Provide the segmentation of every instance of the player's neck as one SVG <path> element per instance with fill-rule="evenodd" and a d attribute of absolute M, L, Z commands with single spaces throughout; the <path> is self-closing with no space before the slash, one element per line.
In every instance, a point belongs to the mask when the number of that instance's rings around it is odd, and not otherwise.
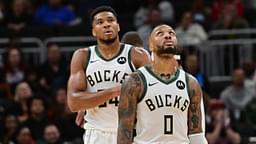
<path fill-rule="evenodd" d="M 170 58 L 162 58 L 155 56 L 155 57 L 152 63 L 152 68 L 154 72 L 158 75 L 174 75 L 178 67 L 178 64 L 175 58 L 174 57 Z"/>
<path fill-rule="evenodd" d="M 98 47 L 100 52 L 102 55 L 103 56 L 107 59 L 110 59 L 118 53 L 120 48 L 120 44 L 119 40 L 116 40 L 116 41 L 110 44 L 98 43 Z"/>

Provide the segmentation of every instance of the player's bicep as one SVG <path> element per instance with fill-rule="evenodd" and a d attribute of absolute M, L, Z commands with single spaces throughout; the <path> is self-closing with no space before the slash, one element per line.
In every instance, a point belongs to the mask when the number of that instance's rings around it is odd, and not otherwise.
<path fill-rule="evenodd" d="M 72 58 L 70 66 L 70 75 L 68 83 L 68 91 L 74 93 L 72 92 L 84 91 L 86 88 L 86 80 L 84 67 L 85 51 L 81 50 L 79 50 L 75 52 Z"/>
<path fill-rule="evenodd" d="M 199 85 L 195 79 L 190 78 L 189 81 L 190 88 L 189 89 L 190 101 L 190 105 L 188 111 L 188 133 L 189 135 L 198 133 L 202 133 L 203 131 L 203 124 L 204 124 L 202 116 L 203 114 L 203 112 L 201 104 L 202 97 L 202 93 L 201 89 Z"/>
<path fill-rule="evenodd" d="M 141 91 L 141 81 L 137 73 L 135 74 L 131 74 L 127 80 L 126 80 L 122 86 L 121 91 L 120 101 L 119 106 L 119 114 L 120 118 L 124 118 L 131 117 L 131 121 L 133 117 L 134 118 L 136 111 L 137 102 L 139 95 Z"/>
<path fill-rule="evenodd" d="M 120 143 L 124 144 L 128 143 L 132 143 L 131 142 L 133 138 L 133 130 L 135 123 L 136 113 L 138 98 L 141 92 L 141 80 L 136 72 L 135 74 L 131 74 L 129 78 L 124 82 L 121 89 L 121 93 L 118 110 L 119 117 L 118 136 L 118 144 Z"/>

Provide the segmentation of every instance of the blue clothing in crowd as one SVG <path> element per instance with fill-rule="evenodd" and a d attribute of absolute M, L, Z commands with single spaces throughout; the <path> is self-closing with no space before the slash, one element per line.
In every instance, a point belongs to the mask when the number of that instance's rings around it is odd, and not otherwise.
<path fill-rule="evenodd" d="M 58 7 L 56 8 L 49 7 L 48 5 L 44 5 L 39 8 L 35 15 L 35 21 L 41 24 L 45 24 L 50 26 L 61 25 L 67 25 L 74 20 L 75 20 L 76 17 L 74 12 L 72 10 L 65 6 Z"/>

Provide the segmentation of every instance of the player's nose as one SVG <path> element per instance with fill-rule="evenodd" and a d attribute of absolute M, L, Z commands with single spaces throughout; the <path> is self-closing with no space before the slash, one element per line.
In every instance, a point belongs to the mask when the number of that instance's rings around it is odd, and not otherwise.
<path fill-rule="evenodd" d="M 103 23 L 104 28 L 109 28 L 110 27 L 110 23 L 106 21 Z"/>
<path fill-rule="evenodd" d="M 171 39 L 172 38 L 170 33 L 165 33 L 164 36 L 165 39 Z"/>

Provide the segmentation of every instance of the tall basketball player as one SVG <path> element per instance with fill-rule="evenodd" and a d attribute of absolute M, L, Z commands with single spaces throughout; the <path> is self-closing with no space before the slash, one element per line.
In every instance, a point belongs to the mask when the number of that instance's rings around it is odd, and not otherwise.
<path fill-rule="evenodd" d="M 119 107 L 118 111 L 119 115 L 118 144 L 129 144 L 133 143 L 138 144 L 207 144 L 207 143 L 204 133 L 204 115 L 202 94 L 201 89 L 195 78 L 182 70 L 179 66 L 174 56 L 177 51 L 177 41 L 175 31 L 169 25 L 161 25 L 154 28 L 150 36 L 149 43 L 153 58 L 152 64 L 140 68 L 128 78 L 122 86 Z M 137 135 L 134 138 L 132 133 L 135 126 Z M 135 123 L 135 118 L 138 121 Z"/>
<path fill-rule="evenodd" d="M 115 144 L 117 140 L 118 116 L 117 109 L 121 87 L 120 84 L 122 84 L 129 74 L 137 68 L 142 66 L 145 64 L 150 62 L 150 58 L 146 52 L 138 48 L 133 47 L 130 45 L 120 43 L 118 35 L 120 28 L 117 19 L 116 12 L 110 7 L 102 6 L 95 9 L 94 10 L 91 15 L 92 23 L 92 34 L 97 40 L 97 45 L 86 48 L 76 50 L 71 61 L 71 72 L 68 83 L 68 104 L 71 111 L 76 112 L 82 110 L 86 110 L 84 129 L 86 129 L 84 136 L 84 144 Z"/>

